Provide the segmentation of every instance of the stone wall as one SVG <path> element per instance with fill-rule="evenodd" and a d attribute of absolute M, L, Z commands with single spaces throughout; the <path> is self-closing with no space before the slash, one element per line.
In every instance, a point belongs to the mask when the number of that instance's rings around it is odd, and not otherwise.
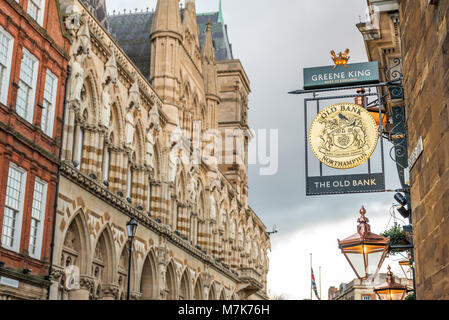
<path fill-rule="evenodd" d="M 427 0 L 401 1 L 401 23 L 404 84 L 408 130 L 409 154 L 413 151 L 420 137 L 424 138 L 424 151 L 410 172 L 412 208 L 415 242 L 417 299 L 449 299 L 449 137 L 449 113 L 448 109 L 449 99 L 449 39 L 448 35 L 449 23 L 449 1 L 441 1 L 435 5 L 428 4 Z"/>

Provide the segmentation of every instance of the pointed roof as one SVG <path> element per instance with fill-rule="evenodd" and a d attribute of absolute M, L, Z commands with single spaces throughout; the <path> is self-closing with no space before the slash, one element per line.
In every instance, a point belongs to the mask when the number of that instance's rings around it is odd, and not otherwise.
<path fill-rule="evenodd" d="M 179 0 L 158 0 L 153 20 L 151 31 L 151 35 L 160 32 L 174 32 L 180 35 L 182 34 L 182 29 L 181 18 L 179 8 Z"/>
<path fill-rule="evenodd" d="M 145 77 L 149 78 L 150 72 L 151 50 L 150 34 L 155 15 L 154 11 L 146 11 L 142 12 L 133 12 L 110 15 L 108 17 L 110 32 L 120 46 L 139 69 Z M 219 12 L 197 14 L 197 21 L 200 45 L 203 49 L 206 36 L 206 30 L 209 19 L 211 23 L 211 31 L 216 61 L 227 60 L 232 60 L 233 58 L 231 47 L 225 25 L 218 22 Z M 183 14 L 185 9 L 178 10 Z"/>
<path fill-rule="evenodd" d="M 222 2 L 223 1 L 219 0 L 219 9 L 217 22 L 220 23 L 224 24 L 222 23 L 224 23 L 223 17 L 222 6 Z"/>
<path fill-rule="evenodd" d="M 215 60 L 215 53 L 212 35 L 212 23 L 209 21 L 206 26 L 206 33 L 203 46 L 202 54 L 203 58 L 207 58 L 211 60 Z"/>

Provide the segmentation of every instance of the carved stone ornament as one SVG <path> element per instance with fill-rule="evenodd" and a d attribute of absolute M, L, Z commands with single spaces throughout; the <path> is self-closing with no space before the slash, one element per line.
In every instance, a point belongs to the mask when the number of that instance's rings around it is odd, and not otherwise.
<path fill-rule="evenodd" d="M 216 218 L 216 201 L 214 196 L 212 192 L 210 195 L 210 219 L 215 220 Z"/>
<path fill-rule="evenodd" d="M 129 90 L 127 106 L 137 108 L 135 109 L 140 110 L 140 95 L 138 81 L 136 77 L 134 80 L 134 81 Z"/>
<path fill-rule="evenodd" d="M 105 69 L 103 77 L 103 83 L 106 84 L 111 83 L 116 84 L 117 82 L 118 75 L 117 71 L 117 67 L 115 55 L 112 45 L 110 47 L 111 52 L 111 56 L 108 59 L 105 65 Z"/>
<path fill-rule="evenodd" d="M 93 287 L 94 289 L 94 280 L 88 277 L 81 277 L 79 282 L 80 288 L 81 290 L 85 290 L 90 291 Z"/>
<path fill-rule="evenodd" d="M 188 198 L 191 203 L 195 204 L 197 199 L 197 173 L 195 167 L 192 166 L 191 170 L 189 172 L 189 178 L 187 188 Z"/>
<path fill-rule="evenodd" d="M 100 125 L 105 126 L 103 127 L 108 128 L 110 127 L 111 117 L 111 106 L 112 102 L 111 100 L 111 96 L 109 92 L 110 88 L 110 84 L 104 84 L 104 86 L 102 94 L 102 110 L 100 118 Z"/>
<path fill-rule="evenodd" d="M 130 149 L 133 149 L 134 139 L 135 128 L 134 117 L 134 108 L 132 107 L 128 107 L 126 116 L 125 121 L 125 146 Z"/>
<path fill-rule="evenodd" d="M 148 114 L 150 128 L 154 128 L 158 133 L 160 130 L 160 124 L 159 117 L 158 106 L 155 104 L 150 110 Z"/>

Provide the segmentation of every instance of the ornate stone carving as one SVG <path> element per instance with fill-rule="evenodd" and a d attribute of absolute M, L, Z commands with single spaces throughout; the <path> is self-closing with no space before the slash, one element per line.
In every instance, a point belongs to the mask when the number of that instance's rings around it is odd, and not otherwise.
<path fill-rule="evenodd" d="M 150 128 L 152 129 L 154 128 L 156 132 L 159 132 L 161 128 L 160 127 L 159 114 L 158 110 L 158 106 L 155 104 L 150 110 L 148 114 L 149 124 Z"/>
<path fill-rule="evenodd" d="M 169 140 L 170 146 L 169 161 L 169 165 L 168 180 L 173 183 L 175 181 L 177 170 L 177 168 L 179 161 L 180 142 L 181 138 L 181 130 L 178 125 L 172 132 L 171 132 Z"/>
<path fill-rule="evenodd" d="M 233 240 L 235 240 L 236 236 L 236 225 L 234 220 L 232 220 L 230 230 L 230 238 Z"/>
<path fill-rule="evenodd" d="M 243 249 L 244 241 L 243 229 L 240 227 L 238 231 L 238 243 L 239 249 Z"/>
<path fill-rule="evenodd" d="M 190 172 L 189 170 L 189 175 L 187 188 L 187 192 L 189 201 L 193 204 L 196 204 L 197 200 L 197 183 L 198 185 L 197 179 L 197 175 L 198 175 L 195 167 L 193 166 L 192 166 Z"/>
<path fill-rule="evenodd" d="M 210 193 L 210 219 L 215 220 L 216 218 L 216 201 L 214 196 L 213 193 Z"/>
<path fill-rule="evenodd" d="M 116 84 L 117 82 L 118 75 L 117 71 L 117 67 L 115 55 L 114 50 L 112 45 L 109 47 L 111 51 L 111 55 L 108 59 L 105 65 L 105 70 L 103 76 L 103 82 L 101 83 L 106 84 L 111 83 Z"/>
<path fill-rule="evenodd" d="M 225 209 L 225 208 L 222 207 L 220 211 L 220 227 L 223 231 L 224 230 L 226 225 L 227 219 L 227 213 Z"/>
<path fill-rule="evenodd" d="M 74 36 L 74 42 L 71 48 L 71 59 L 70 63 L 71 67 L 70 82 L 70 88 L 68 94 L 68 101 L 74 101 L 80 103 L 81 101 L 81 93 L 84 82 L 84 77 L 85 59 L 91 55 L 90 49 L 91 47 L 90 34 L 85 15 L 79 16 L 79 12 L 72 12 L 66 20 L 66 28 Z"/>
<path fill-rule="evenodd" d="M 132 106 L 128 106 L 125 121 L 125 147 L 129 149 L 133 150 L 134 140 L 135 127 L 134 118 L 134 107 Z"/>
<path fill-rule="evenodd" d="M 102 101 L 102 108 L 100 118 L 100 125 L 106 127 L 104 128 L 108 128 L 110 127 L 111 113 L 111 106 L 112 102 L 111 101 L 111 97 L 109 91 L 109 87 L 111 87 L 107 84 L 105 84 L 104 86 L 103 84 Z"/>
<path fill-rule="evenodd" d="M 136 77 L 135 77 L 134 81 L 130 88 L 128 93 L 128 97 L 127 106 L 137 108 L 135 109 L 140 110 L 140 95 L 138 81 Z"/>
<path fill-rule="evenodd" d="M 93 279 L 89 277 L 85 276 L 81 277 L 80 278 L 79 285 L 81 290 L 85 290 L 89 291 L 94 288 L 94 286 L 95 284 Z"/>
<path fill-rule="evenodd" d="M 119 297 L 120 289 L 118 286 L 111 284 L 107 285 L 104 285 L 102 289 L 102 292 L 103 296 L 111 296 L 118 300 Z"/>

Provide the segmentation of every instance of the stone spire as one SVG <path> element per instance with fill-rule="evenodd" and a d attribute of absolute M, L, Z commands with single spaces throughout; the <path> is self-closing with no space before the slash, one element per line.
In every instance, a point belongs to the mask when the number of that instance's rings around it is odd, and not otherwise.
<path fill-rule="evenodd" d="M 172 32 L 178 34 L 180 37 L 182 33 L 182 27 L 180 13 L 179 4 L 179 0 L 158 0 L 153 20 L 151 34 L 152 38 L 156 33 L 165 32 Z"/>
<path fill-rule="evenodd" d="M 196 46 L 197 46 L 199 51 L 200 45 L 198 31 L 197 17 L 196 12 L 195 0 L 186 0 L 185 4 L 185 8 L 183 16 L 183 22 L 184 32 L 185 32 L 189 31 L 193 38 Z"/>
<path fill-rule="evenodd" d="M 215 52 L 213 43 L 212 32 L 212 24 L 209 20 L 206 30 L 206 35 L 204 43 L 202 55 L 203 65 L 203 73 L 205 85 L 206 94 L 218 95 L 217 86 L 217 80 L 215 58 Z"/>

